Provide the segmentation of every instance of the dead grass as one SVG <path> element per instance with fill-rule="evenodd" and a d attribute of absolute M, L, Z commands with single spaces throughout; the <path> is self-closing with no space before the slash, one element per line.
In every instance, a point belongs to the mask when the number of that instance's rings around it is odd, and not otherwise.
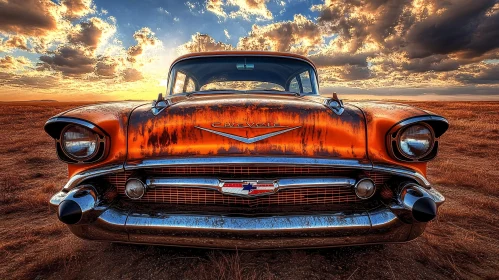
<path fill-rule="evenodd" d="M 499 279 L 499 219 L 497 215 L 499 204 L 499 103 L 489 102 L 440 102 L 412 103 L 417 106 L 447 117 L 451 123 L 451 129 L 442 137 L 440 156 L 430 164 L 429 178 L 446 197 L 447 201 L 440 211 L 438 219 L 430 223 L 422 237 L 410 243 L 375 246 L 312 250 L 294 250 L 251 252 L 236 252 L 112 244 L 84 241 L 73 236 L 48 208 L 48 198 L 66 182 L 66 166 L 56 159 L 52 141 L 43 131 L 43 125 L 48 117 L 75 106 L 75 104 L 20 102 L 16 103 L 0 103 L 0 209 L 0 260 L 0 274 L 2 279 L 194 279 L 445 279 Z"/>

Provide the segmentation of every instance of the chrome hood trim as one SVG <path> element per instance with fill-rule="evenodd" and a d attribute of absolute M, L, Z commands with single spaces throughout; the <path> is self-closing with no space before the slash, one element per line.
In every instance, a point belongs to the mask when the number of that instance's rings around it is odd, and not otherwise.
<path fill-rule="evenodd" d="M 302 126 L 298 126 L 278 131 L 261 135 L 259 136 L 248 138 L 235 135 L 218 131 L 205 128 L 197 126 L 193 126 L 196 128 L 209 132 L 225 137 L 238 141 L 248 144 L 254 143 L 274 136 L 294 130 L 301 127 Z"/>

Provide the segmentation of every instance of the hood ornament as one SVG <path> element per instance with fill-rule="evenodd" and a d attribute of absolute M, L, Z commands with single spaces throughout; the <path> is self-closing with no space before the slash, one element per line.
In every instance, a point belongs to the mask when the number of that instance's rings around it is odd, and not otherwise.
<path fill-rule="evenodd" d="M 339 99 L 336 92 L 334 92 L 332 98 L 326 100 L 326 106 L 327 106 L 334 111 L 333 112 L 337 114 L 337 115 L 341 115 L 344 111 L 344 108 L 343 101 Z"/>
<path fill-rule="evenodd" d="M 158 98 L 158 99 L 153 101 L 151 110 L 153 114 L 154 115 L 156 116 L 157 115 L 162 111 L 171 105 L 172 105 L 172 103 L 170 99 L 164 99 L 162 93 L 159 93 Z"/>

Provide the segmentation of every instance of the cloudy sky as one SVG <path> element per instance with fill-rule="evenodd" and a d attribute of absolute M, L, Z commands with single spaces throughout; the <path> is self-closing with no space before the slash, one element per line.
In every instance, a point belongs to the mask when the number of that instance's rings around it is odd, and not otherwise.
<path fill-rule="evenodd" d="M 319 68 L 321 92 L 327 94 L 335 91 L 346 96 L 421 99 L 499 99 L 499 0 L 336 0 L 317 1 L 307 0 L 211 0 L 205 1 L 107 0 L 0 0 L 0 100 L 96 100 L 153 99 L 160 92 L 165 92 L 165 80 L 170 63 L 178 55 L 198 51 L 242 49 L 247 50 L 270 50 L 299 53 L 310 57 Z"/>

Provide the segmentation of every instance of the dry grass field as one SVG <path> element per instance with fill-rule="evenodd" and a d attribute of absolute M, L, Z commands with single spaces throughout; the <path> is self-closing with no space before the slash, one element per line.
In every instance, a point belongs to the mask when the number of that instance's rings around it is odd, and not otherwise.
<path fill-rule="evenodd" d="M 48 198 L 66 182 L 66 166 L 56 158 L 53 141 L 43 132 L 44 122 L 52 115 L 75 106 L 75 104 L 51 102 L 0 103 L 0 279 L 197 279 L 441 279 L 499 279 L 499 143 L 499 103 L 471 102 L 429 102 L 412 104 L 447 117 L 452 127 L 441 140 L 441 151 L 436 160 L 430 164 L 429 178 L 448 200 L 440 210 L 438 219 L 430 223 L 425 233 L 412 243 L 325 249 L 242 252 L 111 244 L 79 240 L 48 209 Z"/>

